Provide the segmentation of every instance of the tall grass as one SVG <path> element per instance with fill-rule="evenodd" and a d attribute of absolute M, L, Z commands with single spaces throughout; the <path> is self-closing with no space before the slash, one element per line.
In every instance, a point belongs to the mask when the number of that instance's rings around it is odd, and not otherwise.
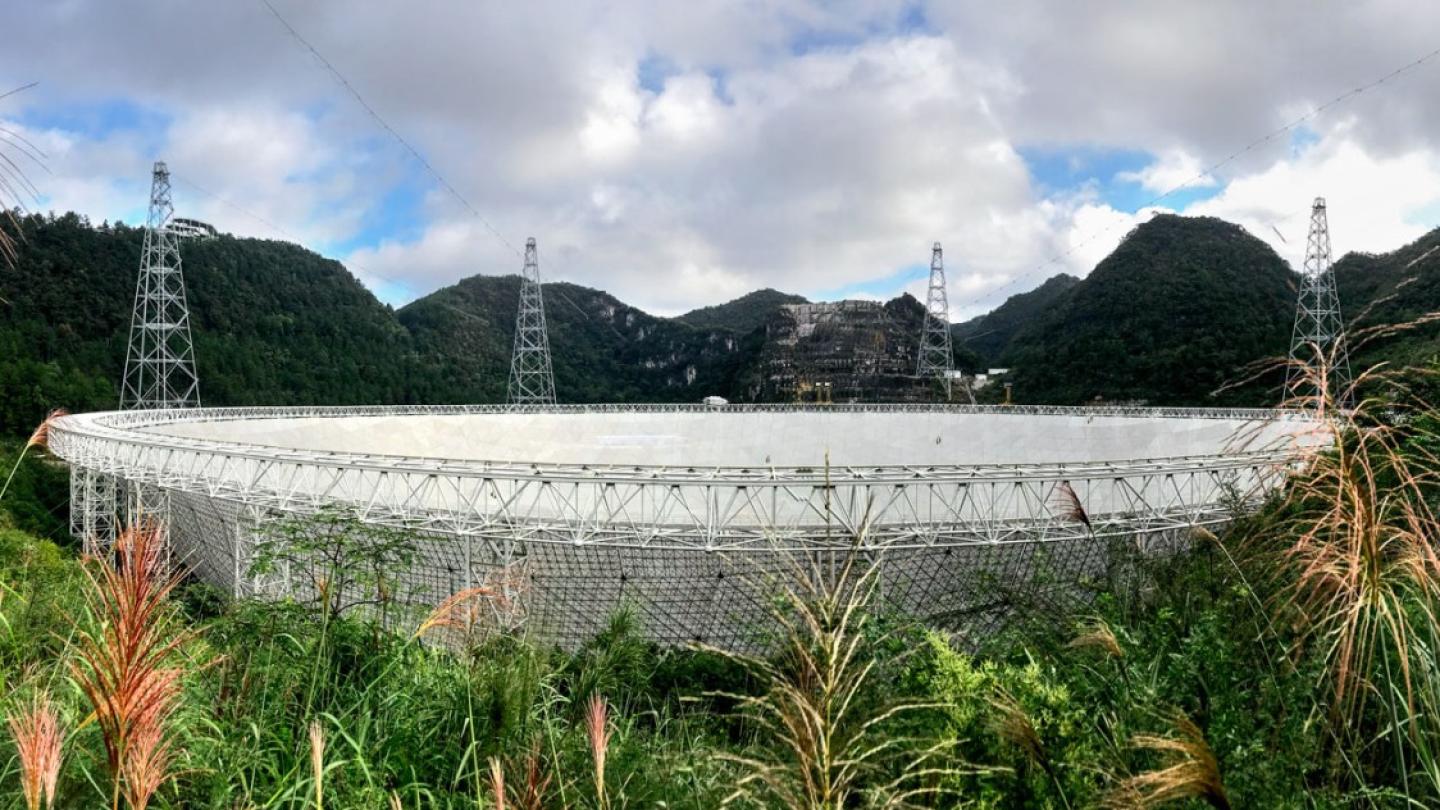
<path fill-rule="evenodd" d="M 1440 460 L 1430 448 L 1436 447 L 1436 414 L 1433 402 L 1406 402 L 1380 396 L 1397 388 L 1383 368 L 1368 369 L 1344 390 L 1334 391 L 1325 361 L 1304 366 L 1303 384 L 1315 398 L 1306 405 L 1318 414 L 1327 442 L 1309 456 L 1304 470 L 1292 481 L 1282 518 L 1265 538 L 1268 550 L 1277 550 L 1271 569 L 1283 579 L 1275 601 L 1277 615 L 1295 622 L 1305 640 L 1320 648 L 1331 692 L 1328 709 L 1335 734 L 1359 752 L 1370 742 L 1385 741 L 1408 791 L 1410 770 L 1433 775 L 1437 769 L 1433 752 L 1440 737 L 1440 690 L 1432 664 L 1440 635 L 1440 527 L 1435 510 Z M 1433 796 L 1440 800 L 1440 784 L 1431 776 Z"/>
<path fill-rule="evenodd" d="M 61 766 L 64 735 L 56 708 L 47 694 L 38 691 L 29 703 L 14 711 L 7 719 L 20 764 L 22 794 L 28 810 L 39 810 L 43 806 L 52 807 L 55 801 L 57 782 Z"/>
<path fill-rule="evenodd" d="M 592 757 L 594 784 L 596 803 L 599 810 L 609 810 L 609 801 L 605 778 L 606 762 L 613 731 L 609 721 L 608 702 L 601 696 L 597 694 L 590 697 L 585 714 L 585 726 Z"/>
<path fill-rule="evenodd" d="M 939 777 L 949 771 L 939 762 L 944 743 L 930 745 L 900 736 L 889 725 L 895 718 L 930 707 L 927 703 L 900 701 L 878 706 L 871 701 L 878 664 L 872 625 L 878 608 L 876 597 L 879 567 L 863 558 L 857 547 L 848 551 L 820 552 L 797 564 L 771 611 L 771 621 L 779 628 L 778 649 L 770 656 L 721 652 L 746 668 L 764 687 L 756 694 L 727 694 L 757 731 L 760 743 L 752 754 L 723 754 L 743 771 L 726 803 L 822 810 L 840 810 L 863 800 L 899 807 L 938 792 Z"/>
<path fill-rule="evenodd" d="M 1320 655 L 1327 694 L 1321 705 L 1335 752 L 1355 783 L 1383 774 L 1395 775 L 1405 796 L 1422 789 L 1432 802 L 1440 799 L 1440 682 L 1433 662 L 1440 647 L 1440 530 L 1435 509 L 1440 468 L 1440 416 L 1433 397 L 1414 395 L 1414 389 L 1431 387 L 1436 368 L 1391 371 L 1381 364 L 1364 370 L 1350 382 L 1335 372 L 1347 366 L 1347 349 L 1341 342 L 1326 351 L 1312 345 L 1308 358 L 1289 362 L 1286 406 L 1307 411 L 1315 417 L 1315 432 L 1302 438 L 1306 455 L 1267 526 L 1245 538 L 1238 550 L 1254 580 L 1266 582 L 1272 591 L 1268 605 L 1271 625 L 1296 631 L 1298 643 Z M 1363 330 L 1361 342 L 1385 337 L 1435 321 L 1434 312 L 1409 323 Z"/>
<path fill-rule="evenodd" d="M 66 410 L 57 408 L 52 410 L 33 432 L 22 447 L 4 483 L 0 488 L 0 499 L 2 499 L 8 490 L 20 466 L 29 450 L 34 447 L 43 447 L 47 444 L 50 430 L 56 419 L 67 415 Z"/>
<path fill-rule="evenodd" d="M 1171 735 L 1137 734 L 1131 742 L 1135 748 L 1155 752 L 1163 756 L 1162 766 L 1123 780 L 1104 797 L 1103 806 L 1128 810 L 1152 808 L 1188 799 L 1200 799 L 1218 810 L 1230 810 L 1231 804 L 1221 776 L 1218 762 L 1199 727 L 1184 714 L 1176 714 Z"/>
<path fill-rule="evenodd" d="M 169 775 L 173 757 L 170 722 L 180 703 L 181 667 L 176 663 L 177 651 L 194 634 L 178 628 L 167 599 L 180 580 L 164 569 L 161 531 L 152 520 L 127 528 L 116 541 L 117 560 L 98 560 L 89 580 L 88 604 L 91 622 L 78 634 L 75 646 L 76 660 L 70 664 L 70 673 L 92 707 L 94 720 L 101 730 L 112 783 L 111 808 L 118 810 L 122 798 L 131 810 L 143 810 Z"/>

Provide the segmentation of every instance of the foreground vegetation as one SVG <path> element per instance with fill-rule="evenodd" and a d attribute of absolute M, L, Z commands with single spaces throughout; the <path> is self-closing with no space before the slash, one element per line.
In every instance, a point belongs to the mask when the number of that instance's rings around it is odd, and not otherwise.
<path fill-rule="evenodd" d="M 1286 494 L 1217 537 L 1201 531 L 1181 555 L 1145 556 L 1131 543 L 1110 544 L 1114 571 L 1070 611 L 1022 614 L 1004 631 L 967 643 L 889 614 L 875 597 L 874 572 L 852 561 L 813 589 L 777 594 L 775 622 L 783 631 L 767 657 L 655 648 L 630 612 L 617 612 L 606 631 L 573 653 L 551 649 L 511 632 L 472 632 L 451 652 L 423 643 L 432 630 L 474 629 L 453 601 L 443 613 L 382 628 L 361 612 L 297 603 L 224 602 L 205 587 L 166 579 L 144 526 L 127 533 L 117 567 L 90 560 L 10 525 L 0 530 L 0 707 L 12 732 L 0 748 L 0 807 L 100 807 L 672 807 L 1094 807 L 1411 807 L 1440 802 L 1440 679 L 1435 654 L 1440 636 L 1440 575 L 1434 510 L 1440 427 L 1425 377 L 1415 377 L 1337 428 L 1338 449 L 1315 458 Z"/>

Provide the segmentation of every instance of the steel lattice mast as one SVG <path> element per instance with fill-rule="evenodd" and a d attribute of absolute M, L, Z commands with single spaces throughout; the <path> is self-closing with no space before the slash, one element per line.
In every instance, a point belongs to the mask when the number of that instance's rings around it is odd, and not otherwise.
<path fill-rule="evenodd" d="M 136 289 L 128 352 L 120 400 L 121 409 L 198 407 L 200 403 L 191 330 L 179 249 L 179 237 L 170 231 L 169 225 L 173 212 L 168 168 L 162 160 L 154 163 L 149 210 Z"/>
<path fill-rule="evenodd" d="M 1319 370 L 1323 370 L 1332 401 L 1344 403 L 1351 380 L 1350 367 L 1338 294 L 1333 271 L 1331 245 L 1325 199 L 1317 196 L 1313 204 L 1305 259 L 1303 265 L 1286 380 L 1285 397 L 1319 404 L 1325 392 L 1317 390 Z M 1317 369 L 1312 375 L 1305 372 L 1307 367 Z"/>
<path fill-rule="evenodd" d="M 507 395 L 508 404 L 549 405 L 556 402 L 554 380 L 544 310 L 535 239 L 530 237 L 526 242 L 518 308 L 512 363 Z"/>
<path fill-rule="evenodd" d="M 917 369 L 917 377 L 940 377 L 944 382 L 948 398 L 953 360 L 949 320 L 948 302 L 941 244 L 937 241 L 933 246 L 925 317 L 920 344 Z"/>

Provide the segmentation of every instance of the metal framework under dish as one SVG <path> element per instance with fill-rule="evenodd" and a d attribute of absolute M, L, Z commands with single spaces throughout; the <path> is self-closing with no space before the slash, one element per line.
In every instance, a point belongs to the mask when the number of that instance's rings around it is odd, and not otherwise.
<path fill-rule="evenodd" d="M 902 405 L 835 406 L 808 411 L 799 406 L 606 406 L 472 406 L 198 409 L 113 412 L 64 416 L 51 427 L 50 448 L 71 465 L 73 530 L 92 551 L 103 552 L 116 535 L 126 490 L 160 491 L 174 554 L 198 576 L 237 595 L 304 595 L 311 584 L 295 570 L 256 571 L 255 547 L 280 520 L 339 514 L 361 526 L 401 530 L 415 540 L 415 559 L 393 586 L 398 600 L 423 608 L 461 590 L 503 580 L 524 606 L 513 613 L 544 638 L 571 646 L 594 635 L 614 608 L 633 605 L 649 633 L 663 643 L 743 644 L 765 609 L 766 588 L 817 558 L 853 550 L 879 563 L 882 594 L 896 607 L 944 625 L 977 628 L 1001 614 L 1017 597 L 1032 601 L 1103 570 L 1107 543 L 1128 536 L 1143 544 L 1177 541 L 1195 527 L 1223 523 L 1273 492 L 1313 440 L 1313 417 L 1298 412 L 1239 409 L 1060 408 Z M 569 461 L 563 463 L 433 458 L 223 441 L 165 432 L 206 422 L 397 417 L 605 414 L 727 418 L 729 414 L 929 414 L 929 418 L 993 416 L 1023 432 L 1027 416 L 1152 419 L 1160 430 L 1225 419 L 1267 441 L 1236 441 L 1207 454 L 1058 463 L 694 466 Z M 1044 571 L 1064 572 L 1063 581 L 1037 586 Z"/>

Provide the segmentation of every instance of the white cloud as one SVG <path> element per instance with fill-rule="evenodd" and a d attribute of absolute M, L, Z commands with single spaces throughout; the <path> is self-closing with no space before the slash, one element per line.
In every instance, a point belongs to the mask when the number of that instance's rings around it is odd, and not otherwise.
<path fill-rule="evenodd" d="M 1218 196 L 1186 208 L 1186 213 L 1216 216 L 1245 226 L 1254 235 L 1268 242 L 1297 268 L 1303 259 L 1312 197 L 1326 197 L 1332 244 L 1337 256 L 1349 251 L 1382 252 L 1395 249 L 1440 224 L 1434 218 L 1440 210 L 1440 154 L 1431 149 L 1410 149 L 1392 154 L 1377 154 L 1351 137 L 1349 126 L 1342 126 L 1294 158 L 1277 161 L 1258 172 L 1233 179 Z"/>
<path fill-rule="evenodd" d="M 1325 196 L 1333 248 L 1337 257 L 1347 252 L 1385 252 L 1404 245 L 1440 224 L 1440 153 L 1429 149 L 1414 149 L 1391 155 L 1376 154 L 1350 137 L 1350 127 L 1342 124 L 1305 150 L 1233 179 L 1216 195 L 1181 208 L 1178 213 L 1197 216 L 1213 216 L 1242 225 L 1253 235 L 1268 243 L 1297 270 L 1303 261 L 1313 197 Z M 1092 199 L 1079 198 L 1057 203 L 1056 224 L 1064 228 L 1063 249 L 1072 252 L 1065 262 L 1081 276 L 1111 252 L 1129 231 L 1158 212 L 1172 210 L 1161 206 L 1129 214 Z"/>
<path fill-rule="evenodd" d="M 1166 151 L 1154 162 L 1139 171 L 1121 172 L 1115 177 L 1119 180 L 1138 183 L 1146 190 L 1156 194 L 1166 194 L 1181 188 L 1194 189 L 1212 187 L 1219 182 L 1210 175 L 1197 157 L 1182 149 L 1173 148 Z"/>
<path fill-rule="evenodd" d="M 573 199 L 541 200 L 507 211 L 505 219 L 526 222 L 552 258 L 550 275 L 590 283 L 658 312 L 673 313 L 766 285 L 805 292 L 837 288 L 893 272 L 895 267 L 928 259 L 928 245 L 938 237 L 953 242 L 952 262 L 993 272 L 1017 252 L 1013 236 L 1031 226 L 1019 212 L 1031 202 L 1027 171 L 995 120 L 985 114 L 980 94 L 952 46 L 944 39 L 920 36 L 881 40 L 845 50 L 823 51 L 729 74 L 723 101 L 708 74 L 673 75 L 658 94 L 609 80 L 596 85 L 586 121 L 575 131 L 575 144 L 547 166 L 546 182 L 582 192 Z M 455 252 L 440 264 L 431 239 L 422 238 L 411 245 L 389 244 L 383 252 L 361 251 L 356 258 L 391 275 L 426 267 L 436 281 L 489 268 Z M 438 209 L 435 227 L 449 234 L 465 216 Z"/>
<path fill-rule="evenodd" d="M 783 0 L 768 4 L 540 0 L 522 4 L 464 4 L 419 0 L 402 9 L 276 1 L 278 8 L 513 246 L 537 236 L 546 275 L 598 287 L 659 313 L 679 312 L 767 286 L 805 293 L 856 285 L 928 260 L 930 242 L 944 241 L 954 312 L 974 315 L 1060 271 L 1084 274 L 1148 213 L 1121 213 L 1081 188 L 1043 199 L 1019 154 L 1022 148 L 1139 150 L 1157 157 L 1125 177 L 1158 194 L 1345 90 L 1433 48 L 1433 15 L 1425 4 L 1388 0 L 1312 14 L 1303 0 L 1266 3 L 1059 4 L 1020 0 L 1001 9 L 985 4 L 926 4 L 924 29 L 901 27 L 910 5 L 902 0 Z M 298 239 L 334 250 L 375 227 L 387 195 L 404 181 L 428 187 L 417 224 L 347 256 L 358 274 L 417 295 L 471 274 L 516 272 L 520 259 L 426 175 L 260 5 L 75 2 L 33 5 L 17 16 L 0 72 L 42 79 L 41 89 L 0 102 L 0 116 L 49 122 L 26 129 L 46 140 L 52 174 L 39 178 L 52 205 L 112 218 L 142 209 L 149 161 L 164 156 L 177 174 L 257 214 L 264 223 L 177 183 L 177 206 L 240 233 Z M 1418 214 L 1435 204 L 1439 65 L 1415 70 L 1313 121 L 1321 141 L 1297 153 L 1285 137 L 1263 144 L 1202 183 L 1220 192 L 1186 211 L 1232 218 L 1267 240 L 1272 224 L 1300 244 L 1310 195 L 1330 196 L 1336 249 L 1391 249 L 1429 225 Z M 63 113 L 118 100 L 154 114 L 144 128 L 75 126 Z M 663 86 L 641 87 L 639 67 L 665 64 Z"/>
<path fill-rule="evenodd" d="M 640 125 L 638 120 L 645 102 L 634 82 L 634 74 L 617 72 L 600 80 L 598 90 L 578 136 L 583 153 L 597 164 L 613 164 L 629 158 L 640 144 Z"/>

